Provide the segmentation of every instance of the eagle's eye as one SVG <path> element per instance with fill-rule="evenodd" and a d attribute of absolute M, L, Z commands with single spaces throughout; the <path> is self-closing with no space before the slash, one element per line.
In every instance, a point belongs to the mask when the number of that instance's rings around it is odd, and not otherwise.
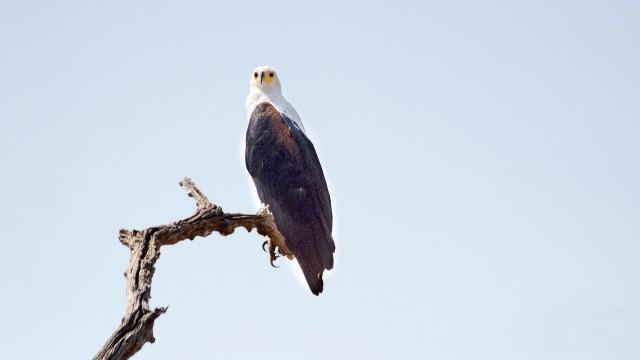
<path fill-rule="evenodd" d="M 269 76 L 272 78 L 274 77 L 274 73 L 272 72 L 268 74 L 270 75 Z"/>
<path fill-rule="evenodd" d="M 256 72 L 254 72 L 253 76 L 254 74 L 254 78 L 257 78 L 258 77 L 258 73 Z"/>

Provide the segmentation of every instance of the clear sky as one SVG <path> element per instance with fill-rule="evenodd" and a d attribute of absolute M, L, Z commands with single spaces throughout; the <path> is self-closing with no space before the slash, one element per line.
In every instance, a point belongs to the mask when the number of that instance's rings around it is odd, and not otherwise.
<path fill-rule="evenodd" d="M 118 325 L 125 308 L 124 273 L 130 252 L 117 241 L 118 228 L 140 229 L 189 216 L 196 207 L 177 185 L 182 176 L 191 176 L 210 199 L 232 213 L 257 211 L 240 148 L 246 127 L 244 104 L 253 67 L 270 64 L 279 71 L 285 95 L 301 114 L 330 182 L 336 220 L 337 261 L 320 297 L 312 296 L 286 263 L 274 270 L 259 246 L 264 239 L 241 230 L 226 239 L 216 235 L 163 249 L 153 283 L 152 306 L 169 306 L 169 311 L 155 323 L 156 344 L 146 344 L 136 359 L 216 358 L 233 359 L 640 359 L 640 4 L 636 1 L 498 1 L 288 2 L 40 2 L 3 0 L 0 4 L 0 256 L 0 359 L 85 359 L 91 357 Z"/>

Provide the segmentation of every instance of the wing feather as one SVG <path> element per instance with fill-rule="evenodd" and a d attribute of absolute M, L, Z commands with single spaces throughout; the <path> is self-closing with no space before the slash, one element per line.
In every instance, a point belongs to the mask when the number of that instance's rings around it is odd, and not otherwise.
<path fill-rule="evenodd" d="M 323 285 L 322 275 L 324 271 L 332 269 L 335 246 L 331 233 L 333 222 L 330 197 L 320 162 L 313 145 L 303 132 L 269 103 L 263 103 L 258 105 L 252 114 L 247 132 L 245 162 L 256 186 L 261 201 L 269 205 L 279 229 L 286 239 L 287 245 L 293 252 L 299 262 L 311 291 L 317 295 L 322 291 Z"/>

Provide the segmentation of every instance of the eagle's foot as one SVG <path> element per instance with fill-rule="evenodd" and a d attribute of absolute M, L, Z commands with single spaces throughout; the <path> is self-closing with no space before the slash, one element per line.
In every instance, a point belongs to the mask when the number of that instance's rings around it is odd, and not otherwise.
<path fill-rule="evenodd" d="M 277 247 L 274 242 L 273 243 L 269 237 L 268 240 L 264 241 L 262 245 L 262 247 L 263 251 L 268 252 L 270 256 L 270 265 L 275 268 L 278 268 L 278 266 L 274 265 L 274 262 L 282 255 L 280 255 L 276 253 Z M 266 248 L 268 245 L 268 251 Z"/>

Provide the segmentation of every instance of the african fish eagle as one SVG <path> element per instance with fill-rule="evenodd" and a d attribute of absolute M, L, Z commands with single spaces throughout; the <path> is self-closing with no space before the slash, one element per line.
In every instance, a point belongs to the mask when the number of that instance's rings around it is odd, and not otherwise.
<path fill-rule="evenodd" d="M 318 295 L 323 289 L 323 271 L 333 269 L 335 246 L 332 236 L 333 221 L 330 197 L 323 171 L 314 147 L 306 134 L 300 117 L 294 108 L 282 95 L 280 81 L 274 69 L 266 66 L 255 68 L 251 76 L 249 93 L 246 102 L 246 107 L 249 123 L 246 135 L 245 162 L 256 188 L 260 200 L 269 206 L 279 230 L 285 238 L 286 246 L 292 251 L 300 266 L 310 289 L 313 294 Z"/>

